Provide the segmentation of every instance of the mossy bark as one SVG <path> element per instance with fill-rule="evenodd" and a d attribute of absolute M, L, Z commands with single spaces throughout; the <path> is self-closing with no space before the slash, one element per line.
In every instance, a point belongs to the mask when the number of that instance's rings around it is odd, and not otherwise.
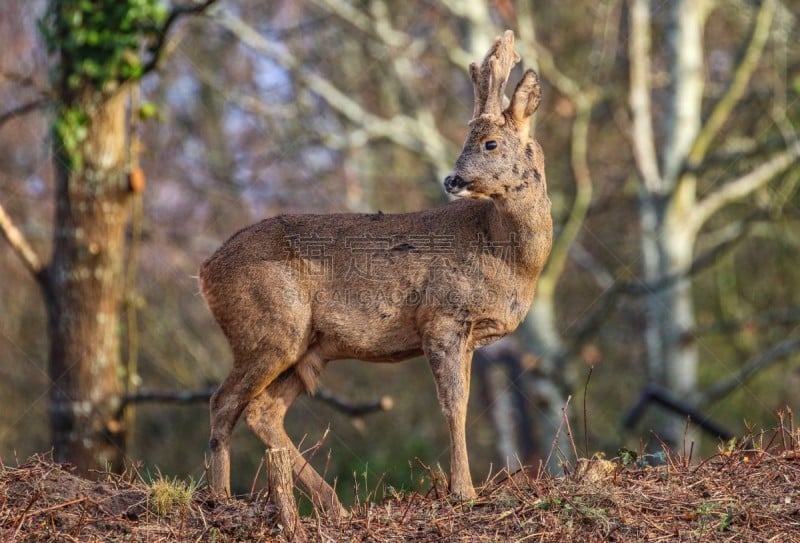
<path fill-rule="evenodd" d="M 78 108 L 87 113 L 86 133 L 79 147 L 70 154 L 56 139 L 53 154 L 56 189 L 56 204 L 52 259 L 46 271 L 44 291 L 48 311 L 50 396 L 50 418 L 55 459 L 74 463 L 82 472 L 94 468 L 120 469 L 123 460 L 125 427 L 120 412 L 123 387 L 120 342 L 120 321 L 119 310 L 123 295 L 123 275 L 125 248 L 125 228 L 128 215 L 130 193 L 127 178 L 126 112 L 125 93 L 121 90 L 109 96 L 98 92 L 67 102 L 68 107 Z M 75 152 L 81 154 L 76 162 Z"/>

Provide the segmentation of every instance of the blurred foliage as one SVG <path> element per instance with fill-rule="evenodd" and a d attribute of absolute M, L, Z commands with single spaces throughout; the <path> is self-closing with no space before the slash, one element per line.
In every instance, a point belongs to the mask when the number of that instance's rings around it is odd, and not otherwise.
<path fill-rule="evenodd" d="M 50 53 L 58 53 L 61 57 L 55 77 L 64 81 L 71 91 L 85 88 L 108 89 L 111 83 L 120 84 L 130 80 L 138 80 L 143 74 L 143 65 L 139 53 L 142 47 L 142 39 L 155 36 L 161 29 L 168 13 L 166 5 L 159 0 L 52 0 L 38 26 Z"/>
<path fill-rule="evenodd" d="M 145 72 L 140 53 L 143 41 L 147 42 L 160 31 L 167 16 L 167 6 L 159 0 L 52 0 L 39 22 L 39 29 L 50 53 L 57 55 L 58 60 L 51 76 L 60 92 L 58 114 L 53 124 L 56 141 L 64 151 L 72 169 L 82 169 L 82 154 L 78 150 L 87 137 L 89 117 L 86 110 L 88 97 L 114 92 L 126 82 L 139 80 Z"/>

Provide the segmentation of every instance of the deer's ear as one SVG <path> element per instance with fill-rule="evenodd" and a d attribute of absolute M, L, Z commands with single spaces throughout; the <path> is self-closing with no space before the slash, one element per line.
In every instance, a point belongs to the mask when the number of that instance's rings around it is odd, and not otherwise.
<path fill-rule="evenodd" d="M 540 90 L 539 79 L 535 71 L 529 69 L 525 73 L 514 91 L 509 107 L 511 117 L 520 128 L 522 130 L 527 131 L 530 124 L 530 118 L 537 109 L 540 103 Z"/>

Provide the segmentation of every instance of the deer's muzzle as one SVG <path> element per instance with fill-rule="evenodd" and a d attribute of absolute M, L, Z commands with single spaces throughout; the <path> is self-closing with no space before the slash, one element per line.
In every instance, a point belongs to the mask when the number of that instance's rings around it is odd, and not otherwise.
<path fill-rule="evenodd" d="M 458 175 L 450 175 L 445 178 L 444 182 L 444 186 L 446 191 L 451 194 L 458 195 L 464 191 L 470 184 L 470 183 Z"/>

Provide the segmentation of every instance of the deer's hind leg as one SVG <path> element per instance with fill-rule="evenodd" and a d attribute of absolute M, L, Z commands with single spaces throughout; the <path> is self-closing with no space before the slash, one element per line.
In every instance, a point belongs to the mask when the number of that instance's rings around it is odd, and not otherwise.
<path fill-rule="evenodd" d="M 265 325 L 253 332 L 260 332 L 260 337 L 253 337 L 253 333 L 239 332 L 232 335 L 225 330 L 234 354 L 234 364 L 229 374 L 212 397 L 210 402 L 211 428 L 209 445 L 211 452 L 211 483 L 214 490 L 221 493 L 230 494 L 230 438 L 235 425 L 248 403 L 266 388 L 297 361 L 306 349 L 306 343 L 303 330 L 299 323 L 279 322 L 273 319 L 266 323 L 272 333 L 264 334 Z"/>
<path fill-rule="evenodd" d="M 293 457 L 293 475 L 307 489 L 315 507 L 320 507 L 335 516 L 343 516 L 347 514 L 331 486 L 324 480 L 295 447 L 285 430 L 284 419 L 287 410 L 295 400 L 307 387 L 296 368 L 314 368 L 314 372 L 324 364 L 314 352 L 308 352 L 295 367 L 283 373 L 247 405 L 244 413 L 245 419 L 250 427 L 269 448 L 287 448 Z"/>
<path fill-rule="evenodd" d="M 311 307 L 290 296 L 298 288 L 289 272 L 281 267 L 263 263 L 241 265 L 236 258 L 230 259 L 232 250 L 221 250 L 202 265 L 199 273 L 201 291 L 211 311 L 226 337 L 233 353 L 233 368 L 210 400 L 210 415 L 211 485 L 216 492 L 230 494 L 230 439 L 234 426 L 249 402 L 300 359 L 308 348 L 311 316 Z"/>

